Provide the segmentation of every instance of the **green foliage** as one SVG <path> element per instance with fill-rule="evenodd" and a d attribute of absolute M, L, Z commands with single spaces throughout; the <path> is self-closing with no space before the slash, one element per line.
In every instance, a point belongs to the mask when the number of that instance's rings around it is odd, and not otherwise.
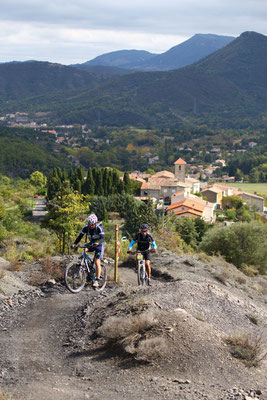
<path fill-rule="evenodd" d="M 46 185 L 46 182 L 47 180 L 43 173 L 39 171 L 34 171 L 30 176 L 30 182 L 33 186 L 42 188 L 42 187 Z"/>
<path fill-rule="evenodd" d="M 215 254 L 224 256 L 227 261 L 232 263 L 239 268 L 244 264 L 255 267 L 261 273 L 267 273 L 267 267 L 266 261 L 267 257 L 267 225 L 260 222 L 254 221 L 252 222 L 236 223 L 228 227 L 216 227 L 206 232 L 200 245 L 200 249 L 210 255 Z"/>
<path fill-rule="evenodd" d="M 190 245 L 193 249 L 197 249 L 197 244 L 199 236 L 195 226 L 194 219 L 187 217 L 183 218 L 178 218 L 176 224 L 176 230 L 179 234 L 186 244 Z"/>
<path fill-rule="evenodd" d="M 54 155 L 43 147 L 36 138 L 33 138 L 33 129 L 6 128 L 0 127 L 0 146 L 1 150 L 0 155 L 0 172 L 6 174 L 10 174 L 24 178 L 28 177 L 37 170 L 47 174 L 52 167 L 63 165 L 68 165 L 69 163 L 68 159 L 62 157 L 60 154 Z"/>
<path fill-rule="evenodd" d="M 88 211 L 89 204 L 89 199 L 78 193 L 77 191 L 73 192 L 68 183 L 64 183 L 60 190 L 54 198 L 47 203 L 48 214 L 47 215 L 43 222 L 43 226 L 54 232 L 57 236 L 60 251 L 64 254 L 67 245 L 69 247 L 81 225 L 80 216 L 84 214 Z"/>

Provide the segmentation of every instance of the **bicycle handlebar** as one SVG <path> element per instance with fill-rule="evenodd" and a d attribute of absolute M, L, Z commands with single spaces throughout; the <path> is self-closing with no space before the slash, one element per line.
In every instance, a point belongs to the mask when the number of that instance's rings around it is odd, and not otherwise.
<path fill-rule="evenodd" d="M 140 250 L 132 251 L 127 251 L 128 254 L 130 254 L 134 255 L 138 253 L 144 254 L 148 252 L 149 251 L 154 253 L 157 251 L 154 249 L 149 249 L 145 250 L 142 251 Z"/>
<path fill-rule="evenodd" d="M 89 249 L 93 248 L 97 246 L 96 244 L 93 244 L 89 246 L 87 245 L 75 245 L 73 246 L 72 244 L 72 248 L 76 250 L 79 248 L 84 249 Z"/>

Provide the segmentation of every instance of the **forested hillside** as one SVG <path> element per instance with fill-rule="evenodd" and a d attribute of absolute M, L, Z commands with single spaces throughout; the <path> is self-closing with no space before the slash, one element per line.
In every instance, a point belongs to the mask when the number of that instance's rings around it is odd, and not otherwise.
<path fill-rule="evenodd" d="M 54 167 L 68 167 L 71 165 L 65 155 L 51 153 L 51 149 L 49 143 L 49 139 L 44 136 L 43 141 L 43 146 L 39 143 L 37 143 L 36 134 L 32 129 L 21 129 L 13 130 L 0 127 L 0 173 L 12 176 L 28 177 L 33 172 L 37 170 L 47 174 Z"/>

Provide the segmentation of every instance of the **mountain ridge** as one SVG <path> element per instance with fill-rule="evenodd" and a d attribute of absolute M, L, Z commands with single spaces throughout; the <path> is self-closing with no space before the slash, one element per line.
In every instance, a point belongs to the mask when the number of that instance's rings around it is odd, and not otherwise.
<path fill-rule="evenodd" d="M 235 37 L 212 34 L 195 34 L 193 37 L 173 47 L 161 54 L 155 54 L 143 51 L 131 50 L 122 50 L 101 55 L 80 65 L 100 65 L 124 68 L 133 70 L 144 71 L 156 71 L 176 69 L 191 64 L 223 47 L 233 40 Z M 145 57 L 140 56 L 143 52 L 145 52 Z M 138 54 L 139 58 L 134 56 Z"/>

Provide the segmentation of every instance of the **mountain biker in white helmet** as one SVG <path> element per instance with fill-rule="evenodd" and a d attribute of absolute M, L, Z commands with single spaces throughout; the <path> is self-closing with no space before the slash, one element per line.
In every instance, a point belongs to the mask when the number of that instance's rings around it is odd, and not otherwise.
<path fill-rule="evenodd" d="M 88 224 L 83 227 L 80 233 L 76 239 L 72 247 L 77 247 L 77 245 L 85 234 L 86 234 L 89 241 L 86 245 L 89 252 L 95 252 L 96 279 L 94 280 L 93 285 L 94 287 L 98 287 L 99 285 L 98 281 L 100 277 L 101 271 L 101 261 L 103 257 L 104 249 L 105 236 L 103 228 L 101 224 L 102 223 L 98 223 L 98 217 L 94 214 L 90 214 L 87 219 Z"/>
<path fill-rule="evenodd" d="M 145 264 L 146 270 L 148 277 L 148 284 L 151 285 L 151 277 L 150 256 L 150 246 L 151 244 L 153 248 L 151 251 L 156 251 L 157 247 L 157 246 L 152 236 L 149 232 L 149 228 L 148 224 L 145 223 L 141 225 L 141 227 L 140 232 L 137 233 L 131 242 L 128 249 L 128 253 L 131 253 L 132 248 L 135 243 L 137 242 L 137 252 L 141 251 L 145 260 Z"/>

